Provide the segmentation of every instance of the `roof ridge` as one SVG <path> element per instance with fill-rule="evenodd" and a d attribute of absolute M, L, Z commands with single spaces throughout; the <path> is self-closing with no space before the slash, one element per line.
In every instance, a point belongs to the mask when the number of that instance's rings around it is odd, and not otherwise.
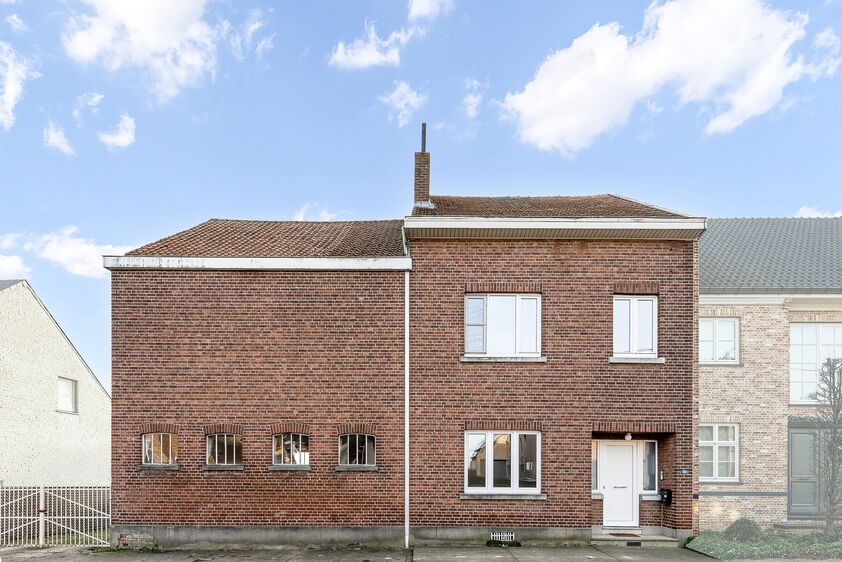
<path fill-rule="evenodd" d="M 693 216 L 688 214 L 664 207 L 656 205 L 626 196 L 613 193 L 608 193 L 607 195 L 623 200 L 665 212 L 675 214 L 684 217 L 689 218 Z"/>

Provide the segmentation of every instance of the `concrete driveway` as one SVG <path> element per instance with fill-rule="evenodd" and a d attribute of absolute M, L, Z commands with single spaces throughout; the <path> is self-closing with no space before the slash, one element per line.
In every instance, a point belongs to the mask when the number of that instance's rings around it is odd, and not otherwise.
<path fill-rule="evenodd" d="M 143 561 L 166 562 L 220 562 L 255 561 L 312 562 L 344 561 L 352 562 L 453 561 L 461 562 L 522 560 L 527 561 L 610 561 L 614 560 L 631 561 L 667 561 L 714 560 L 708 557 L 685 549 L 669 548 L 643 550 L 638 548 L 600 547 L 564 547 L 552 548 L 518 547 L 508 549 L 487 547 L 416 547 L 411 558 L 401 551 L 378 550 L 372 551 L 353 549 L 331 550 L 302 549 L 294 548 L 278 550 L 250 551 L 187 551 L 153 552 L 125 551 L 97 552 L 92 548 L 69 547 L 0 549 L 0 562 L 31 561 L 74 561 L 95 562 L 100 561 L 129 562 Z"/>

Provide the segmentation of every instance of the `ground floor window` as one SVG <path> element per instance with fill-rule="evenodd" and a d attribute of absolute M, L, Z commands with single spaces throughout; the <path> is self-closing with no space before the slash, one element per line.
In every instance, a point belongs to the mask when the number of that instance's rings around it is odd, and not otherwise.
<path fill-rule="evenodd" d="M 207 465 L 238 465 L 242 464 L 242 436 L 233 434 L 213 434 L 207 436 Z"/>
<path fill-rule="evenodd" d="M 277 465 L 284 464 L 288 464 L 309 465 L 309 436 L 305 434 L 291 433 L 273 435 L 273 464 Z"/>
<path fill-rule="evenodd" d="M 376 465 L 375 448 L 376 450 L 375 436 L 363 434 L 345 434 L 339 436 L 339 465 Z"/>
<path fill-rule="evenodd" d="M 702 481 L 738 481 L 738 455 L 739 451 L 738 436 L 738 426 L 734 424 L 702 424 L 699 429 L 699 476 Z"/>
<path fill-rule="evenodd" d="M 165 433 L 147 433 L 142 436 L 142 463 L 148 465 L 160 465 L 176 464 L 178 455 L 178 439 L 175 434 Z"/>
<path fill-rule="evenodd" d="M 471 431 L 466 433 L 465 442 L 465 488 L 467 493 L 538 493 L 540 489 L 540 434 L 536 432 L 481 431 Z"/>

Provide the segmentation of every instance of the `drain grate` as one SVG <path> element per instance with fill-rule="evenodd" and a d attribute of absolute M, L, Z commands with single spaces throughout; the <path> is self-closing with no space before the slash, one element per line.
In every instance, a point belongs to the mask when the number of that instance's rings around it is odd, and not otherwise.
<path fill-rule="evenodd" d="M 515 532 L 505 532 L 500 531 L 496 532 L 491 532 L 491 541 L 509 542 L 514 541 L 515 537 Z"/>

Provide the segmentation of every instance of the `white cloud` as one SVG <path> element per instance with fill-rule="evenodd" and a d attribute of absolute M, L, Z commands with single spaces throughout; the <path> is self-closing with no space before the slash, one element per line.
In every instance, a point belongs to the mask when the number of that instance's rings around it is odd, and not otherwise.
<path fill-rule="evenodd" d="M 67 155 L 74 155 L 75 152 L 67 140 L 63 130 L 60 126 L 56 126 L 52 121 L 49 121 L 48 126 L 44 129 L 43 136 L 43 142 L 45 147 L 52 147 L 56 148 Z"/>
<path fill-rule="evenodd" d="M 323 221 L 329 221 L 334 219 L 337 215 L 337 213 L 332 213 L 322 206 L 317 215 L 313 218 L 308 218 L 308 212 L 316 210 L 320 205 L 316 203 L 307 203 L 297 210 L 293 217 L 294 221 L 316 220 Z"/>
<path fill-rule="evenodd" d="M 23 96 L 23 86 L 28 79 L 38 77 L 39 73 L 35 71 L 33 61 L 22 58 L 17 53 L 8 43 L 0 41 L 0 124 L 8 131 L 15 122 L 14 109 Z"/>
<path fill-rule="evenodd" d="M 704 130 L 709 134 L 723 133 L 734 129 L 750 118 L 767 112 L 781 102 L 784 87 L 806 76 L 815 79 L 822 75 L 833 75 L 837 65 L 835 34 L 829 29 L 816 37 L 816 46 L 826 51 L 823 60 L 810 65 L 791 53 L 791 47 L 805 36 L 806 15 L 773 9 L 760 0 L 674 0 L 667 2 L 654 2 L 646 9 L 643 30 L 633 36 L 622 35 L 618 23 L 598 24 L 574 40 L 570 46 L 553 53 L 541 64 L 532 80 L 521 91 L 508 94 L 502 103 L 507 115 L 516 119 L 520 140 L 546 150 L 556 150 L 568 156 L 589 146 L 598 135 L 626 123 L 632 108 L 669 84 L 676 89 L 681 104 L 698 103 L 712 115 Z"/>
<path fill-rule="evenodd" d="M 73 116 L 79 126 L 81 122 L 82 110 L 89 107 L 92 113 L 96 113 L 96 107 L 104 97 L 104 95 L 96 92 L 88 92 L 77 97 L 74 105 Z"/>
<path fill-rule="evenodd" d="M 340 42 L 334 47 L 329 60 L 329 64 L 347 69 L 360 69 L 383 65 L 390 65 L 397 66 L 400 62 L 400 48 L 415 36 L 423 33 L 419 28 L 413 28 L 406 30 L 402 29 L 392 32 L 387 39 L 381 39 L 377 34 L 374 24 L 366 21 L 364 25 L 366 33 L 364 37 L 356 39 L 353 43 L 347 44 Z"/>
<path fill-rule="evenodd" d="M 399 128 L 405 126 L 409 121 L 413 113 L 422 107 L 426 102 L 428 97 L 426 93 L 420 93 L 412 89 L 408 83 L 403 81 L 394 81 L 395 88 L 391 91 L 379 96 L 380 101 L 390 108 L 389 120 L 397 119 Z"/>
<path fill-rule="evenodd" d="M 21 32 L 25 31 L 29 29 L 25 22 L 16 14 L 11 14 L 4 19 L 14 32 Z"/>
<path fill-rule="evenodd" d="M 467 116 L 472 119 L 478 115 L 480 107 L 482 103 L 485 88 L 476 78 L 470 78 L 465 81 L 466 94 L 463 99 L 463 104 L 464 110 Z"/>
<path fill-rule="evenodd" d="M 78 228 L 74 226 L 68 226 L 57 231 L 42 236 L 29 242 L 23 247 L 27 250 L 36 252 L 39 257 L 55 262 L 72 274 L 95 278 L 105 277 L 106 272 L 102 266 L 102 255 L 121 255 L 130 250 L 131 246 L 98 245 L 92 240 L 77 236 Z"/>
<path fill-rule="evenodd" d="M 17 246 L 17 241 L 23 236 L 19 233 L 8 233 L 0 236 L 0 249 L 8 249 L 13 248 Z"/>
<path fill-rule="evenodd" d="M 100 132 L 98 136 L 99 140 L 110 148 L 115 147 L 124 148 L 135 142 L 135 122 L 133 118 L 127 115 L 122 115 L 119 123 L 116 129 L 110 133 Z"/>
<path fill-rule="evenodd" d="M 258 59 L 262 59 L 264 55 L 274 48 L 274 41 L 275 33 L 264 37 L 259 40 L 255 48 L 255 53 Z"/>
<path fill-rule="evenodd" d="M 16 255 L 7 256 L 3 255 L 0 255 L 0 278 L 8 279 L 13 278 L 24 278 L 31 270 L 31 268 L 25 265 L 21 257 Z"/>
<path fill-rule="evenodd" d="M 839 210 L 834 213 L 824 212 L 815 207 L 809 206 L 803 206 L 797 211 L 796 216 L 798 218 L 813 218 L 842 217 L 842 210 Z"/>
<path fill-rule="evenodd" d="M 206 76 L 214 74 L 216 63 L 216 47 L 220 28 L 209 25 L 204 19 L 206 0 L 146 0 L 139 2 L 104 0 L 84 0 L 88 9 L 87 13 L 73 15 L 67 24 L 62 37 L 65 50 L 72 59 L 83 64 L 100 62 L 113 71 L 127 66 L 144 69 L 151 81 L 150 88 L 161 102 L 170 99 L 186 87 L 195 85 Z"/>
<path fill-rule="evenodd" d="M 229 22 L 223 23 L 223 35 L 227 37 L 232 49 L 235 58 L 241 61 L 245 59 L 251 51 L 251 49 L 256 33 L 266 25 L 263 19 L 262 11 L 258 9 L 254 9 L 238 31 L 232 31 Z M 259 59 L 265 51 L 270 50 L 273 46 L 272 42 L 274 34 L 269 36 L 265 36 L 259 40 L 254 50 Z"/>
<path fill-rule="evenodd" d="M 431 20 L 442 14 L 449 12 L 453 7 L 453 0 L 409 0 L 409 12 L 408 16 L 410 20 L 422 18 L 426 18 Z"/>

